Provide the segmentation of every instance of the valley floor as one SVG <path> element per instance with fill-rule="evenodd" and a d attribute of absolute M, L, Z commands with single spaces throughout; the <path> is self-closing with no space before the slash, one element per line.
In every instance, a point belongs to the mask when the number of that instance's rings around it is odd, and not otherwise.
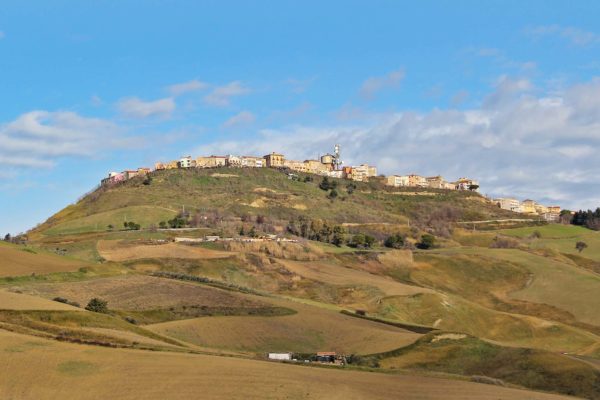
<path fill-rule="evenodd" d="M 438 399 L 541 400 L 562 399 L 566 397 L 462 381 L 414 375 L 389 374 L 298 366 L 236 358 L 94 347 L 55 342 L 8 332 L 0 330 L 0 351 L 3 355 L 0 367 L 0 399 L 35 400 L 55 399 L 70 400 L 107 399 L 235 399 L 391 399 Z"/>

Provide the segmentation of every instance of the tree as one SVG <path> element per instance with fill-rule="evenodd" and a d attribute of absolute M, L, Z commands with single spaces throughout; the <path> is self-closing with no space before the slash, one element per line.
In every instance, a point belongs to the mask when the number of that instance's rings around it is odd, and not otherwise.
<path fill-rule="evenodd" d="M 86 310 L 94 312 L 103 313 L 108 313 L 107 301 L 97 298 L 92 298 L 88 303 L 85 308 Z"/>
<path fill-rule="evenodd" d="M 365 234 L 365 247 L 369 248 L 373 247 L 374 243 L 375 243 L 375 239 L 374 237 L 367 234 Z"/>
<path fill-rule="evenodd" d="M 11 237 L 10 233 L 7 233 L 4 237 L 4 241 L 9 242 L 11 241 Z"/>
<path fill-rule="evenodd" d="M 395 234 L 390 236 L 385 240 L 384 245 L 385 247 L 397 249 L 403 248 L 405 243 L 405 238 L 403 235 L 399 234 Z"/>
<path fill-rule="evenodd" d="M 161 229 L 165 229 L 167 227 L 167 223 L 164 221 L 160 221 L 159 224 L 159 228 Z"/>
<path fill-rule="evenodd" d="M 248 236 L 253 237 L 253 238 L 257 236 L 257 234 L 255 230 L 255 228 L 253 225 L 248 233 Z"/>
<path fill-rule="evenodd" d="M 430 234 L 426 234 L 422 235 L 421 240 L 417 245 L 418 248 L 423 249 L 429 249 L 433 247 L 434 247 L 435 243 L 435 236 L 434 236 Z"/>
<path fill-rule="evenodd" d="M 113 230 L 114 228 L 115 227 L 111 224 L 110 224 L 107 226 L 108 230 Z"/>
<path fill-rule="evenodd" d="M 348 244 L 351 247 L 357 248 L 365 245 L 365 235 L 360 233 L 354 235 L 351 240 Z"/>
<path fill-rule="evenodd" d="M 242 225 L 239 231 L 239 235 L 242 236 L 246 235 L 245 234 L 244 226 Z"/>
<path fill-rule="evenodd" d="M 578 251 L 580 253 L 589 246 L 584 242 L 582 241 L 578 241 L 575 246 L 575 247 Z"/>
<path fill-rule="evenodd" d="M 328 191 L 331 187 L 331 185 L 328 177 L 324 176 L 322 180 L 319 185 L 319 188 L 325 191 Z"/>

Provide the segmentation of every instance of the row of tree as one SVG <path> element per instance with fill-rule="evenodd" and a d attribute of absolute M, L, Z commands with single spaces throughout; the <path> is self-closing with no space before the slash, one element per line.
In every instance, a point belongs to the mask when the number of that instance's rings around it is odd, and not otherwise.
<path fill-rule="evenodd" d="M 600 206 L 595 211 L 589 210 L 586 211 L 580 210 L 574 213 L 572 216 L 570 223 L 574 225 L 583 226 L 590 229 L 595 230 L 600 230 Z"/>

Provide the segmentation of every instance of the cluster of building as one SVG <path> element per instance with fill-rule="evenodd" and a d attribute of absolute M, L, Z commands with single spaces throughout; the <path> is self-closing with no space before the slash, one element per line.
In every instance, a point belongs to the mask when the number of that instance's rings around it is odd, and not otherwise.
<path fill-rule="evenodd" d="M 447 182 L 442 176 L 426 177 L 414 174 L 408 175 L 393 175 L 386 177 L 386 185 L 394 187 L 404 187 L 427 188 L 439 189 L 458 190 L 465 190 L 478 191 L 479 185 L 478 181 L 467 178 L 461 178 L 455 182 Z"/>
<path fill-rule="evenodd" d="M 127 170 L 120 172 L 110 172 L 106 178 L 102 179 L 101 184 L 103 185 L 112 184 L 128 180 L 133 178 L 137 176 L 145 176 L 153 171 L 149 168 L 141 167 L 136 170 Z"/>
<path fill-rule="evenodd" d="M 195 158 L 187 156 L 177 160 L 165 163 L 155 163 L 155 170 L 198 168 L 213 168 L 220 167 L 243 168 L 285 168 L 297 172 L 308 173 L 335 178 L 343 178 L 358 181 L 367 181 L 371 177 L 377 176 L 377 167 L 366 164 L 362 164 L 354 166 L 341 166 L 342 163 L 339 157 L 339 146 L 336 145 L 334 154 L 326 154 L 315 159 L 302 160 L 294 160 L 288 159 L 282 154 L 273 152 L 262 157 L 252 156 L 240 156 L 234 155 L 218 156 L 214 155 Z"/>
<path fill-rule="evenodd" d="M 220 156 L 214 155 L 194 158 L 186 156 L 176 160 L 164 163 L 155 163 L 155 170 L 228 167 L 233 168 L 272 168 L 287 169 L 297 172 L 308 173 L 335 178 L 340 178 L 364 182 L 377 175 L 377 167 L 366 164 L 362 164 L 354 166 L 342 166 L 339 144 L 335 146 L 333 155 L 328 153 L 315 159 L 310 159 L 301 161 L 288 159 L 282 154 L 274 152 L 261 157 L 229 155 Z M 392 187 L 408 187 L 437 189 L 478 191 L 480 182 L 467 178 L 461 178 L 454 182 L 447 181 L 441 176 L 426 177 L 415 174 L 407 175 L 393 175 L 385 177 L 385 184 Z M 541 216 L 549 221 L 559 220 L 560 206 L 544 206 L 532 200 L 526 200 L 522 202 L 512 198 L 500 198 L 492 200 L 500 208 L 520 213 Z M 137 176 L 146 175 L 151 172 L 151 168 L 139 168 L 135 170 L 128 170 L 121 172 L 110 172 L 108 177 L 102 180 L 103 185 L 125 181 Z"/>
<path fill-rule="evenodd" d="M 328 153 L 315 159 L 301 160 L 288 159 L 282 154 L 273 152 L 262 157 L 229 155 L 219 156 L 215 155 L 196 157 L 186 156 L 176 160 L 164 163 L 160 162 L 155 164 L 154 170 L 227 167 L 234 168 L 275 168 L 288 169 L 295 172 L 309 173 L 334 178 L 341 178 L 355 181 L 364 182 L 377 175 L 377 168 L 371 165 L 363 164 L 352 166 L 342 166 L 343 162 L 340 160 L 339 145 L 335 145 L 333 154 Z M 386 177 L 385 182 L 388 186 L 399 187 L 414 187 L 459 190 L 477 190 L 479 186 L 478 182 L 472 179 L 462 178 L 455 182 L 446 182 L 441 176 L 427 177 L 412 174 L 410 175 L 394 175 Z M 151 172 L 151 168 L 139 168 L 135 170 L 128 170 L 121 172 L 110 172 L 108 177 L 102 180 L 103 185 L 124 181 L 140 175 L 145 175 Z"/>
<path fill-rule="evenodd" d="M 560 218 L 561 207 L 556 205 L 552 206 L 545 206 L 536 202 L 536 201 L 529 199 L 522 201 L 512 198 L 497 198 L 492 201 L 502 209 L 503 209 L 524 214 L 535 216 L 535 215 L 543 217 L 546 221 L 556 221 Z"/>

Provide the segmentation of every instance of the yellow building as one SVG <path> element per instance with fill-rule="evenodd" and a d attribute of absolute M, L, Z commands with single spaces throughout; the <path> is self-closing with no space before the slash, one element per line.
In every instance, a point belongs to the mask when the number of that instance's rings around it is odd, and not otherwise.
<path fill-rule="evenodd" d="M 533 201 L 534 200 L 526 199 L 528 200 L 524 200 L 521 204 L 521 211 L 522 213 L 531 214 L 537 214 L 536 209 L 537 202 Z"/>
<path fill-rule="evenodd" d="M 155 163 L 155 170 L 162 170 L 166 169 L 165 165 L 163 163 L 159 162 Z"/>
<path fill-rule="evenodd" d="M 179 168 L 179 162 L 177 161 L 171 161 L 165 164 L 165 169 L 175 169 Z"/>
<path fill-rule="evenodd" d="M 308 172 L 308 167 L 304 162 L 295 160 L 285 160 L 284 162 L 284 166 L 294 171 L 307 173 Z"/>
<path fill-rule="evenodd" d="M 304 163 L 306 167 L 307 172 L 315 174 L 323 174 L 330 170 L 329 166 L 325 164 L 324 164 L 319 160 L 305 160 Z"/>
<path fill-rule="evenodd" d="M 266 155 L 263 157 L 266 161 L 266 166 L 268 167 L 275 168 L 279 168 L 284 167 L 285 158 L 284 155 L 277 153 L 273 152 L 270 154 Z"/>

